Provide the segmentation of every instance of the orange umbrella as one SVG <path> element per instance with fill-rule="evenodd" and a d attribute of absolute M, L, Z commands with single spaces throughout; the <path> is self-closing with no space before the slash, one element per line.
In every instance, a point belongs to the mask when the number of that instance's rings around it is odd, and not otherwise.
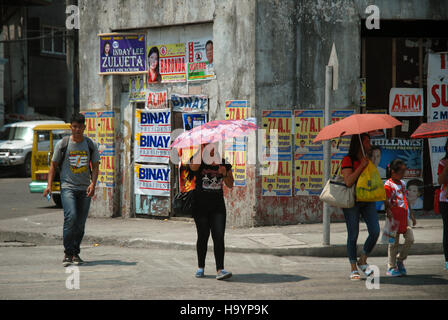
<path fill-rule="evenodd" d="M 426 123 L 422 123 L 411 136 L 411 138 L 417 139 L 422 138 L 433 138 L 444 137 L 448 136 L 448 120 L 443 120 L 434 122 Z"/>
<path fill-rule="evenodd" d="M 354 114 L 335 123 L 327 126 L 322 129 L 313 141 L 314 143 L 325 140 L 329 140 L 343 136 L 365 133 L 382 129 L 388 129 L 403 124 L 392 116 L 385 114 Z"/>

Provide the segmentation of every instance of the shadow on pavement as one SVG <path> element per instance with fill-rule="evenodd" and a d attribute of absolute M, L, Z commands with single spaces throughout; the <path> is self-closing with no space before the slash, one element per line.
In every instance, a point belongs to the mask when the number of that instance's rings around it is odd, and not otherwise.
<path fill-rule="evenodd" d="M 409 275 L 401 277 L 386 277 L 382 276 L 380 279 L 381 284 L 404 285 L 412 286 L 429 285 L 448 285 L 448 280 L 437 275 L 429 275 L 425 274 L 421 275 Z"/>
<path fill-rule="evenodd" d="M 137 265 L 137 262 L 127 262 L 119 260 L 99 260 L 97 261 L 84 261 L 84 264 L 80 265 L 83 266 L 88 266 L 107 265 L 126 266 L 133 266 Z"/>
<path fill-rule="evenodd" d="M 295 275 L 281 274 L 253 273 L 255 274 L 237 274 L 232 276 L 228 281 L 234 282 L 247 283 L 272 283 L 293 282 L 297 282 L 310 279 L 309 278 Z"/>

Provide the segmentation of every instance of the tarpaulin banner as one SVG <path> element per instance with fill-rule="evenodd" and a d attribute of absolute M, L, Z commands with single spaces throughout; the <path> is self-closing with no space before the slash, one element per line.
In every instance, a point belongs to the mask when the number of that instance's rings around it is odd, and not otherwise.
<path fill-rule="evenodd" d="M 136 109 L 135 118 L 135 133 L 171 133 L 171 113 L 170 109 L 162 109 L 152 110 Z"/>
<path fill-rule="evenodd" d="M 372 156 L 372 162 L 376 165 L 381 178 L 386 179 L 386 166 L 396 159 L 401 159 L 406 163 L 407 169 L 405 174 L 405 178 L 422 177 L 423 168 L 422 167 L 423 140 L 419 139 L 381 139 L 371 138 L 372 150 L 371 148 Z"/>
<path fill-rule="evenodd" d="M 178 112 L 208 112 L 208 96 L 204 95 L 185 95 L 172 93 L 170 98 L 172 105 L 172 110 Z"/>
<path fill-rule="evenodd" d="M 129 81 L 129 101 L 132 102 L 143 102 L 145 101 L 146 93 L 146 77 L 144 74 L 140 74 L 142 75 L 130 76 Z"/>
<path fill-rule="evenodd" d="M 323 146 L 322 142 L 313 143 L 314 139 L 324 126 L 324 110 L 294 110 L 295 127 L 294 132 L 295 130 L 295 154 L 316 153 L 323 153 Z"/>
<path fill-rule="evenodd" d="M 188 50 L 188 81 L 213 79 L 216 78 L 214 69 L 213 48 L 213 43 L 212 39 L 201 39 L 187 42 Z"/>
<path fill-rule="evenodd" d="M 168 108 L 167 90 L 160 90 L 160 91 L 148 89 L 147 91 L 146 89 L 145 104 L 145 108 L 148 109 L 163 109 Z"/>
<path fill-rule="evenodd" d="M 322 192 L 323 186 L 323 154 L 314 154 L 311 153 L 307 154 L 295 154 L 295 195 L 318 195 Z"/>
<path fill-rule="evenodd" d="M 107 73 L 138 72 L 146 72 L 146 41 L 145 34 L 134 34 L 130 35 L 122 34 L 110 35 L 100 36 L 100 73 Z"/>
<path fill-rule="evenodd" d="M 389 96 L 389 114 L 392 116 L 423 116 L 423 88 L 391 88 Z"/>
<path fill-rule="evenodd" d="M 148 75 L 148 83 L 152 83 L 163 82 L 167 83 L 172 82 L 186 82 L 185 57 L 185 43 L 177 43 L 174 44 L 148 45 L 149 62 Z"/>
<path fill-rule="evenodd" d="M 428 66 L 427 89 L 427 108 L 428 122 L 431 122 L 448 119 L 448 52 L 442 53 L 428 53 Z M 437 185 L 438 181 L 437 172 L 439 161 L 444 157 L 446 152 L 444 147 L 447 140 L 447 138 L 437 138 L 435 139 L 429 139 L 432 175 L 433 183 Z"/>
<path fill-rule="evenodd" d="M 134 169 L 134 192 L 136 195 L 141 194 L 148 195 L 163 196 L 170 197 L 170 169 L 168 165 L 151 165 L 135 164 Z"/>
<path fill-rule="evenodd" d="M 135 139 L 135 151 L 134 155 L 135 157 L 135 162 L 162 163 L 169 163 L 170 155 L 170 143 L 171 145 L 170 133 L 165 134 L 143 133 L 137 133 Z"/>
<path fill-rule="evenodd" d="M 277 171 L 274 174 L 262 176 L 262 196 L 292 196 L 292 160 L 288 161 L 278 161 Z"/>

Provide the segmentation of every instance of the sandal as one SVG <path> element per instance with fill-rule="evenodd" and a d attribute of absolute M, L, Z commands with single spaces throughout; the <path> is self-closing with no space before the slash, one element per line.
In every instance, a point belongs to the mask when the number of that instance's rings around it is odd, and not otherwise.
<path fill-rule="evenodd" d="M 355 270 L 351 272 L 350 276 L 350 280 L 356 281 L 361 280 L 361 278 L 359 272 L 356 270 Z"/>
<path fill-rule="evenodd" d="M 374 272 L 372 269 L 370 269 L 368 264 L 362 265 L 358 264 L 358 266 L 364 274 L 368 277 Z"/>

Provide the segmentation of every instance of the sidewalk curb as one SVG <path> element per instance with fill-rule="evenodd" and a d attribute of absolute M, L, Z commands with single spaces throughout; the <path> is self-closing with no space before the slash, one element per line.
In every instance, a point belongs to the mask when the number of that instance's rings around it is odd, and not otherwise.
<path fill-rule="evenodd" d="M 314 245 L 312 246 L 288 247 L 279 247 L 273 248 L 265 247 L 253 248 L 230 246 L 226 246 L 226 252 L 273 255 L 278 256 L 300 256 L 323 257 L 347 257 L 347 252 L 346 245 L 331 245 L 327 246 L 321 245 Z M 119 239 L 112 237 L 84 236 L 84 243 L 125 247 L 132 248 L 152 248 L 165 249 L 188 250 L 196 250 L 196 243 L 175 241 L 157 240 L 138 238 L 131 239 L 123 238 Z M 43 245 L 62 245 L 62 237 L 54 234 L 26 232 L 20 231 L 10 231 L 0 230 L 0 242 L 12 241 L 32 243 Z M 443 254 L 443 248 L 441 243 L 414 243 L 410 250 L 409 254 L 414 255 L 422 255 Z M 388 244 L 384 244 L 378 243 L 370 256 L 379 257 L 387 257 Z M 358 252 L 362 251 L 362 244 L 358 244 Z M 209 244 L 209 249 L 213 251 L 213 246 Z"/>

